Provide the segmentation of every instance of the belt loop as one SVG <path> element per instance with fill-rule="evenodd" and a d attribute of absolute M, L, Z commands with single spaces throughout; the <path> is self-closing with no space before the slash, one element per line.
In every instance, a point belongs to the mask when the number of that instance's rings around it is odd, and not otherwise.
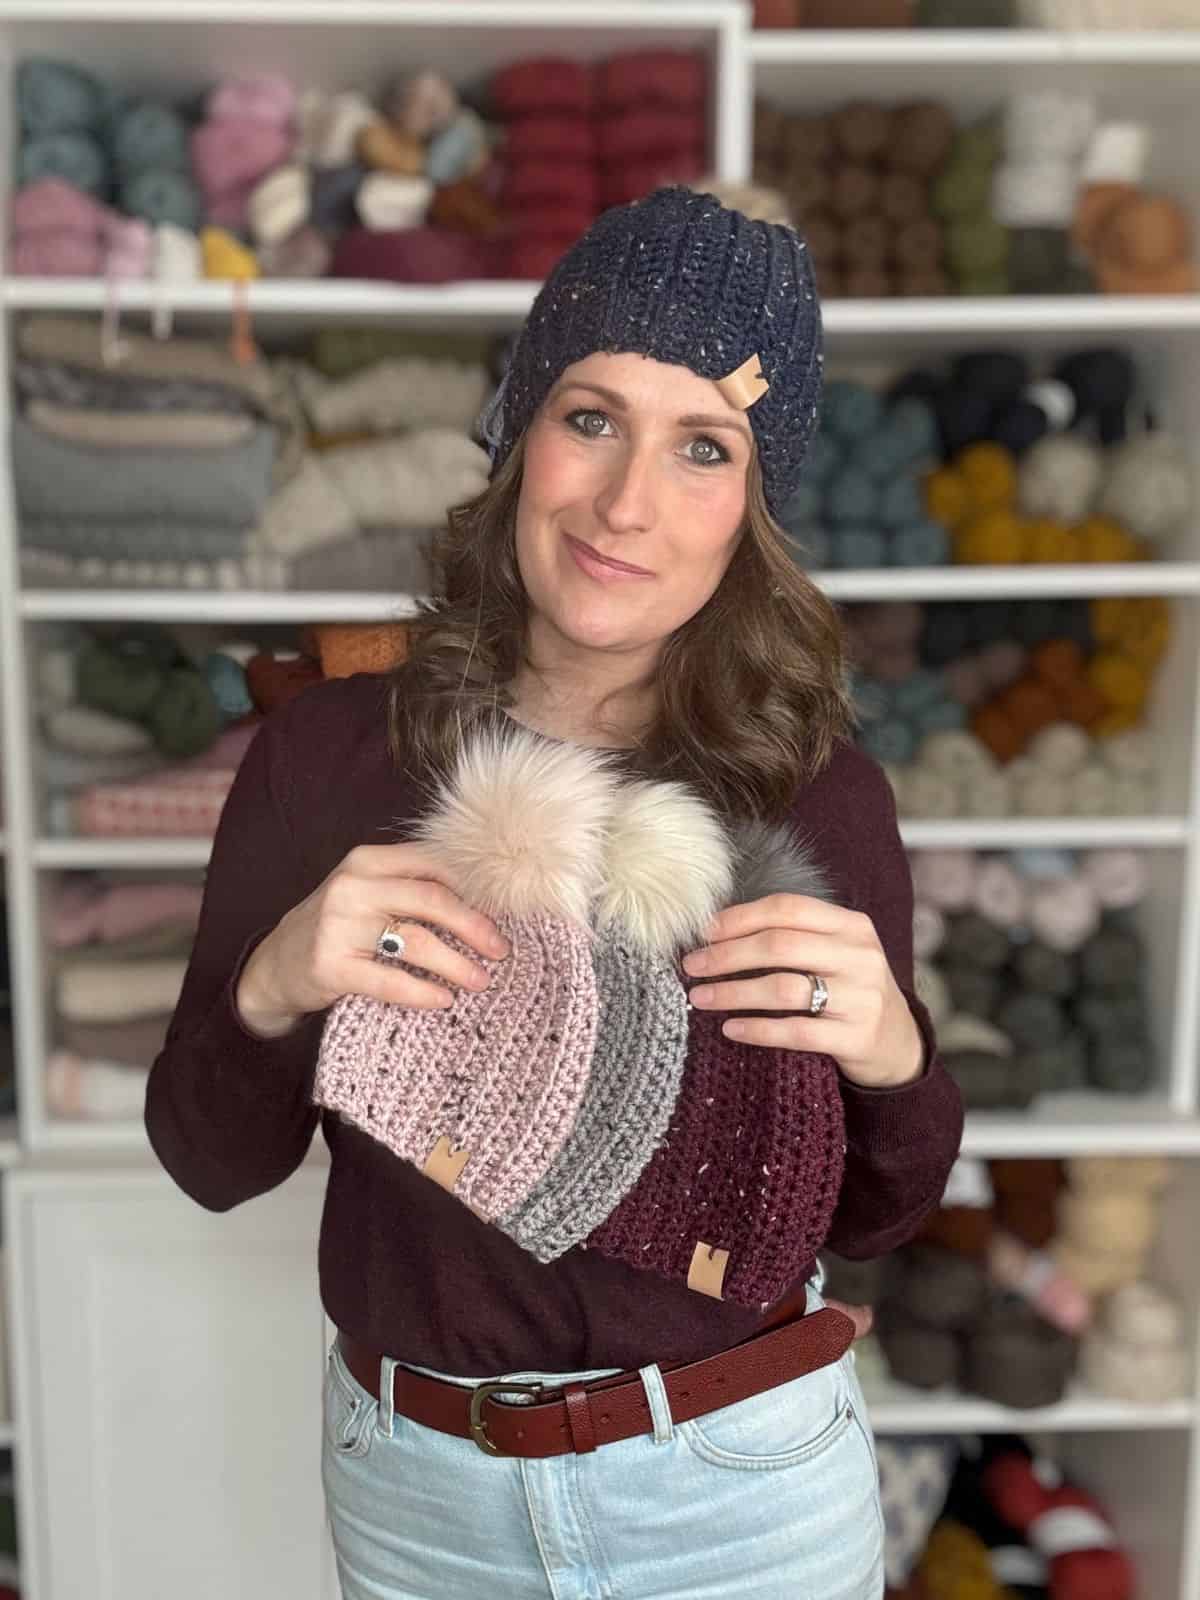
<path fill-rule="evenodd" d="M 396 1359 L 386 1355 L 380 1359 L 379 1394 L 380 1412 L 379 1425 L 382 1432 L 390 1439 L 393 1435 L 394 1407 L 394 1370 L 398 1363 Z"/>
<path fill-rule="evenodd" d="M 654 1444 L 668 1443 L 673 1439 L 674 1424 L 661 1370 L 657 1364 L 651 1364 L 638 1370 L 647 1397 L 654 1426 Z"/>

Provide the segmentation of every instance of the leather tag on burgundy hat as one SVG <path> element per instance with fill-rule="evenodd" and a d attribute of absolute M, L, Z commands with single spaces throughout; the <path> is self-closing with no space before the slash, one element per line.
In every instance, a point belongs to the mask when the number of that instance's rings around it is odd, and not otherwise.
<path fill-rule="evenodd" d="M 722 378 L 715 380 L 716 386 L 729 403 L 739 409 L 746 410 L 758 401 L 769 390 L 769 385 L 763 374 L 759 355 L 753 353 L 736 369 Z"/>
<path fill-rule="evenodd" d="M 687 1279 L 688 1287 L 696 1291 L 719 1299 L 723 1298 L 722 1290 L 724 1277 L 729 1258 L 729 1251 L 711 1246 L 703 1241 L 698 1241 L 695 1247 Z"/>

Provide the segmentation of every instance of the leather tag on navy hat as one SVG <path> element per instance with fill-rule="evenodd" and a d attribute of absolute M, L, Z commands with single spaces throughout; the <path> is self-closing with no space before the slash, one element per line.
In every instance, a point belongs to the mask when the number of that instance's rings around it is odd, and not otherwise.
<path fill-rule="evenodd" d="M 756 353 L 751 355 L 734 371 L 715 381 L 717 387 L 730 404 L 742 410 L 748 409 L 768 392 L 769 384 L 762 371 L 760 356 Z"/>

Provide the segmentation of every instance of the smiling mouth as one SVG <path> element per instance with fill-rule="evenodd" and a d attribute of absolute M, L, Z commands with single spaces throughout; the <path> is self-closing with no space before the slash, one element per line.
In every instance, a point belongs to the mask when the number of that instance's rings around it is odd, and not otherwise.
<path fill-rule="evenodd" d="M 651 571 L 603 555 L 588 544 L 568 534 L 565 536 L 570 544 L 587 558 L 618 571 L 643 576 L 652 576 Z"/>

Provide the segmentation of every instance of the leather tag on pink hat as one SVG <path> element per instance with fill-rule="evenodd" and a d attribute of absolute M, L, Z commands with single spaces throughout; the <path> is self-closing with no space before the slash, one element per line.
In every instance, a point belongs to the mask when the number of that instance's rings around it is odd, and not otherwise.
<path fill-rule="evenodd" d="M 452 1149 L 449 1137 L 443 1134 L 427 1158 L 422 1169 L 423 1173 L 452 1194 L 470 1157 L 470 1151 L 463 1149 Z"/>

